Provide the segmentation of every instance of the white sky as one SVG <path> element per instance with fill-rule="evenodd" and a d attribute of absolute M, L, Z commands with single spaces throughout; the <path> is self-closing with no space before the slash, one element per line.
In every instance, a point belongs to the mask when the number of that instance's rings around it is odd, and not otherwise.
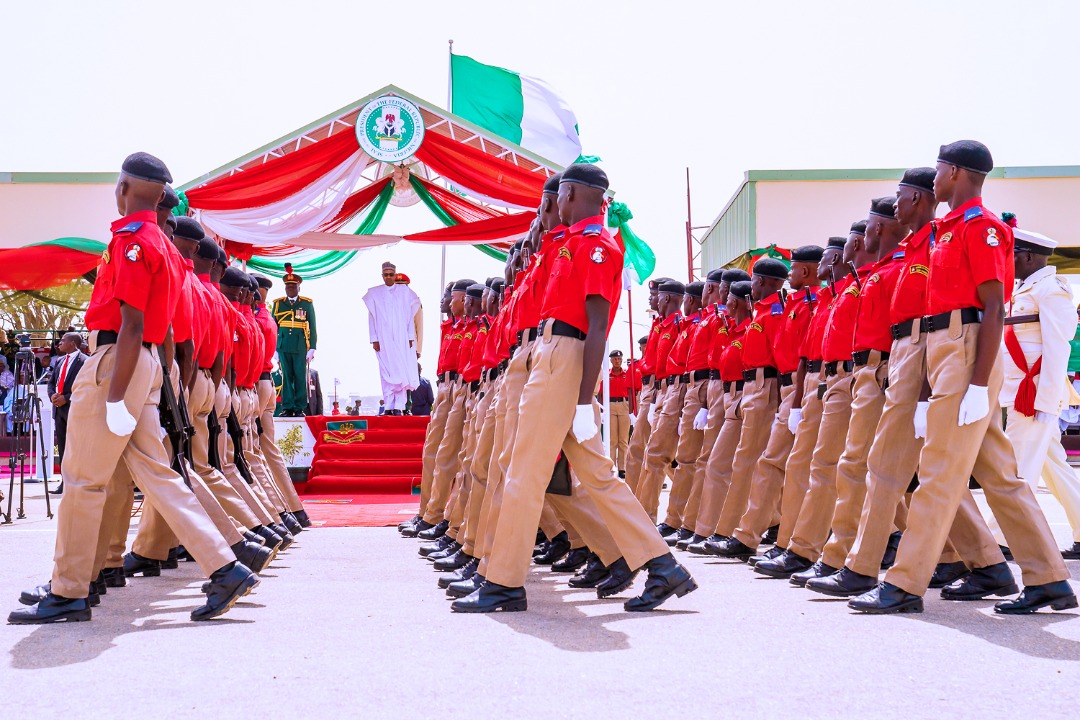
<path fill-rule="evenodd" d="M 633 209 L 633 227 L 658 253 L 657 273 L 685 277 L 685 167 L 690 166 L 695 225 L 709 225 L 749 169 L 903 167 L 932 164 L 939 144 L 968 136 L 989 144 L 998 165 L 1080 164 L 1080 135 L 1077 131 L 1080 3 L 985 0 L 981 2 L 629 2 L 359 2 L 89 2 L 7 3 L 0 26 L 0 47 L 7 66 L 0 89 L 0 171 L 115 171 L 125 154 L 144 149 L 165 159 L 179 185 L 390 83 L 439 105 L 446 104 L 448 38 L 455 39 L 455 51 L 547 80 L 568 100 L 578 117 L 586 153 L 600 155 L 619 198 Z M 328 392 L 336 375 L 343 391 L 378 394 L 378 377 L 360 297 L 364 288 L 377 282 L 381 260 L 390 259 L 411 276 L 428 312 L 424 366 L 434 370 L 440 252 L 403 244 L 367 253 L 334 277 L 302 286 L 317 304 L 321 337 L 316 362 Z M 448 277 L 498 275 L 498 264 L 470 248 L 450 248 Z M 412 232 L 439 226 L 423 208 L 389 209 L 383 228 L 392 233 Z M 622 317 L 612 347 L 628 348 Z"/>

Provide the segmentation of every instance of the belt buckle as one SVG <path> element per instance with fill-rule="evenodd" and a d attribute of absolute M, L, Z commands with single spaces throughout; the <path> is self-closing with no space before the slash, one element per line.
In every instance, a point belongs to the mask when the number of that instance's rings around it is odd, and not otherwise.
<path fill-rule="evenodd" d="M 929 315 L 923 317 L 921 324 L 923 327 L 923 332 L 927 333 L 931 333 L 935 331 L 934 322 L 934 317 Z"/>

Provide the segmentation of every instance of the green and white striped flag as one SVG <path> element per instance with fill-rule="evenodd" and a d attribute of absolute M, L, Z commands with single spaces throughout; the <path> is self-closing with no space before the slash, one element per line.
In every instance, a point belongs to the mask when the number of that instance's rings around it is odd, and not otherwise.
<path fill-rule="evenodd" d="M 501 68 L 480 63 L 465 55 L 451 55 L 452 91 L 451 112 L 542 157 L 564 166 L 571 164 L 582 154 L 575 115 L 566 102 L 544 81 Z"/>

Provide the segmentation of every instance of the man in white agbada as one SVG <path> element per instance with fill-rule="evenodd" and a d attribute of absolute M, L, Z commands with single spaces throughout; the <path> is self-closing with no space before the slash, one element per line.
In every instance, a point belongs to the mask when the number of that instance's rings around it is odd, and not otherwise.
<path fill-rule="evenodd" d="M 419 385 L 417 365 L 416 335 L 414 318 L 420 307 L 420 301 L 416 293 L 406 284 L 394 284 L 397 276 L 396 267 L 388 262 L 382 265 L 383 284 L 369 289 L 362 298 L 369 311 L 369 339 L 376 351 L 379 364 L 383 398 L 386 414 L 400 415 L 404 413 L 408 392 Z"/>

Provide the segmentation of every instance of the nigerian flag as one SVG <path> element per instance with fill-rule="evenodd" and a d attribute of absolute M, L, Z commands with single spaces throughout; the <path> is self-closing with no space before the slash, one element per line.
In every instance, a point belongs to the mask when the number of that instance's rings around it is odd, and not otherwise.
<path fill-rule="evenodd" d="M 570 165 L 582 154 L 576 117 L 566 102 L 544 81 L 501 68 L 483 64 L 463 55 L 451 55 L 452 93 L 451 112 L 560 165 Z"/>

